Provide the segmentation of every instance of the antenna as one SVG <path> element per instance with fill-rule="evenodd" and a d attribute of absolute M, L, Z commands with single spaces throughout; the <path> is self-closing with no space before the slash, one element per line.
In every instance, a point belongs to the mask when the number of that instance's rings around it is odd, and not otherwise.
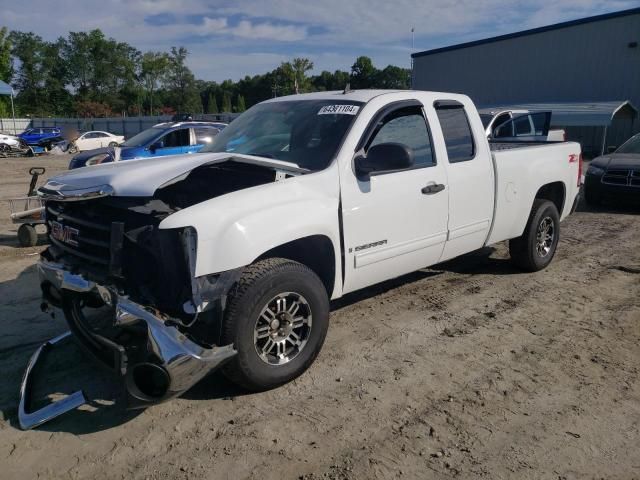
<path fill-rule="evenodd" d="M 349 93 L 353 91 L 350 86 L 350 84 L 348 81 L 342 93 L 344 94 L 342 95 Z"/>

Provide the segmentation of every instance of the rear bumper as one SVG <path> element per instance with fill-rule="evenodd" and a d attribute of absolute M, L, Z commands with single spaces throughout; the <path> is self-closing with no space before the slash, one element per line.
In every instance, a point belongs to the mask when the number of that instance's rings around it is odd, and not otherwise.
<path fill-rule="evenodd" d="M 125 384 L 130 396 L 130 405 L 136 407 L 162 402 L 181 394 L 236 354 L 233 345 L 206 347 L 191 340 L 176 327 L 179 322 L 149 306 L 139 304 L 109 287 L 100 285 L 66 269 L 62 264 L 42 260 L 37 264 L 45 307 L 50 303 L 63 309 L 71 331 L 86 350 L 124 377 Z M 118 336 L 106 337 L 96 332 L 85 322 L 72 300 L 76 294 L 90 294 L 99 297 L 113 312 L 112 330 L 144 332 L 144 343 L 119 343 Z M 32 428 L 66 411 L 77 407 L 80 399 L 77 395 L 76 402 L 68 402 L 62 411 L 58 408 L 53 416 L 44 415 L 38 412 L 37 422 L 28 422 L 25 416 L 25 428 Z M 28 405 L 29 378 L 33 368 L 29 367 L 22 382 L 26 387 L 21 390 L 21 405 Z M 56 342 L 50 341 L 43 348 Z"/>

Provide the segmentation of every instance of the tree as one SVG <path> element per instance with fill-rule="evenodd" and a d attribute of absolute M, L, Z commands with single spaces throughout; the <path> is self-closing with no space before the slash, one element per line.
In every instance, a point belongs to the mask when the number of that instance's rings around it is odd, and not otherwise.
<path fill-rule="evenodd" d="M 296 93 L 304 92 L 309 91 L 311 84 L 309 80 L 306 75 L 308 71 L 312 70 L 314 65 L 312 61 L 307 58 L 294 58 L 291 64 L 294 74 L 294 80 Z"/>
<path fill-rule="evenodd" d="M 216 97 L 213 92 L 209 92 L 207 99 L 207 113 L 210 114 L 215 114 L 219 113 L 219 111 Z"/>
<path fill-rule="evenodd" d="M 238 94 L 236 111 L 242 113 L 240 112 L 244 112 L 246 109 L 244 97 L 241 95 L 239 95 Z"/>
<path fill-rule="evenodd" d="M 370 58 L 365 56 L 359 56 L 351 68 L 351 87 L 359 89 L 372 88 L 374 85 L 375 78 L 377 71 L 373 65 Z"/>
<path fill-rule="evenodd" d="M 42 38 L 32 33 L 27 33 L 12 31 L 8 38 L 11 45 L 11 55 L 18 60 L 20 66 L 15 77 L 13 85 L 18 91 L 16 102 L 18 110 L 26 114 L 47 114 L 45 107 L 46 97 L 44 93 L 43 56 L 43 52 L 45 44 Z"/>
<path fill-rule="evenodd" d="M 6 27 L 2 27 L 0 30 L 0 80 L 10 84 L 13 73 L 13 68 L 11 56 L 11 44 L 8 37 L 8 31 Z M 10 115 L 10 109 L 7 102 L 4 97 L 0 97 L 0 117 L 4 117 Z"/>
<path fill-rule="evenodd" d="M 173 100 L 173 106 L 180 112 L 185 112 L 194 110 L 199 111 L 201 106 L 198 94 L 195 87 L 195 78 L 193 74 L 186 64 L 186 59 L 188 55 L 187 49 L 183 47 L 172 47 L 169 57 L 169 63 L 165 80 L 165 85 L 170 91 L 170 95 Z"/>
<path fill-rule="evenodd" d="M 112 112 L 108 105 L 102 102 L 84 101 L 80 101 L 76 102 L 75 107 L 75 111 L 77 116 L 82 117 L 107 117 L 112 115 Z"/>
<path fill-rule="evenodd" d="M 410 84 L 410 70 L 395 66 L 389 65 L 382 70 L 377 72 L 374 83 L 376 88 L 391 89 L 408 89 Z"/>
<path fill-rule="evenodd" d="M 228 91 L 225 91 L 223 95 L 222 106 L 222 110 L 224 113 L 228 113 L 232 112 L 231 95 Z"/>
<path fill-rule="evenodd" d="M 154 115 L 153 102 L 153 96 L 158 87 L 161 80 L 167 73 L 169 65 L 169 57 L 167 53 L 161 52 L 146 52 L 141 59 L 141 79 L 146 91 L 149 101 L 149 109 L 150 115 Z"/>
<path fill-rule="evenodd" d="M 11 43 L 9 37 L 8 31 L 6 27 L 2 27 L 0 30 L 0 79 L 8 84 L 11 80 L 13 73 L 13 66 L 11 56 Z"/>

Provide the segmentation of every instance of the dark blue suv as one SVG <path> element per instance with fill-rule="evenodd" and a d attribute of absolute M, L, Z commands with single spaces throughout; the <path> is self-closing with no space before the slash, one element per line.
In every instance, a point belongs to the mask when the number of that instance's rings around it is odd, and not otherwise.
<path fill-rule="evenodd" d="M 126 160 L 146 158 L 152 158 L 161 156 L 196 153 L 205 145 L 212 142 L 214 137 L 228 125 L 224 123 L 192 121 L 188 122 L 175 122 L 161 123 L 139 133 L 117 147 L 106 147 L 82 152 L 72 158 L 68 169 L 72 169 L 111 162 L 118 160 Z"/>

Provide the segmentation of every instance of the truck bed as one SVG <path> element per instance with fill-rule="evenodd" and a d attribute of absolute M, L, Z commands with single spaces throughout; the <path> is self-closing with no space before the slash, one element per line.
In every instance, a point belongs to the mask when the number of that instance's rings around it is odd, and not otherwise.
<path fill-rule="evenodd" d="M 578 176 L 580 145 L 572 142 L 489 142 L 494 163 L 496 197 L 494 219 L 490 236 L 487 245 L 517 237 L 522 234 L 535 197 L 540 186 L 556 183 L 561 184 L 565 194 L 566 201 L 558 209 L 562 220 L 569 214 L 578 191 L 577 180 Z"/>

